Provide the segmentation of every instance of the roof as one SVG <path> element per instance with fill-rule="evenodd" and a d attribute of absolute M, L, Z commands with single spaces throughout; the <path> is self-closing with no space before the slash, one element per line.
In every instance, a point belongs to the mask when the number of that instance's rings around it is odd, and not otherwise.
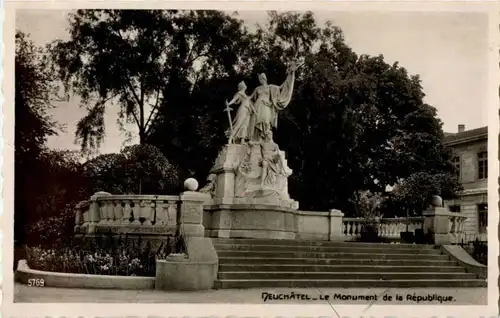
<path fill-rule="evenodd" d="M 488 127 L 482 127 L 457 133 L 444 133 L 445 137 L 444 139 L 444 143 L 449 146 L 452 145 L 460 144 L 469 142 L 482 140 L 486 140 L 488 136 Z"/>

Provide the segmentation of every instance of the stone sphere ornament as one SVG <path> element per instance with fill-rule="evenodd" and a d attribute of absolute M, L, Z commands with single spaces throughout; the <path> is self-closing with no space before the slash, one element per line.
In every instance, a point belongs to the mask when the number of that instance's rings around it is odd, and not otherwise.
<path fill-rule="evenodd" d="M 434 195 L 432 198 L 432 203 L 431 201 L 432 206 L 437 207 L 441 207 L 443 205 L 443 201 L 441 197 L 437 195 Z"/>
<path fill-rule="evenodd" d="M 195 191 L 197 190 L 199 185 L 197 180 L 193 178 L 189 178 L 185 180 L 184 184 L 184 188 L 189 191 Z"/>

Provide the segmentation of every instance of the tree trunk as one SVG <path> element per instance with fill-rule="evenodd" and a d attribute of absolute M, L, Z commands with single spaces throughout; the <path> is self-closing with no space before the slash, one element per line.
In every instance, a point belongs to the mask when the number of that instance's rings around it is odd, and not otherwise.
<path fill-rule="evenodd" d="M 145 144 L 146 140 L 146 136 L 144 127 L 139 127 L 139 144 Z"/>

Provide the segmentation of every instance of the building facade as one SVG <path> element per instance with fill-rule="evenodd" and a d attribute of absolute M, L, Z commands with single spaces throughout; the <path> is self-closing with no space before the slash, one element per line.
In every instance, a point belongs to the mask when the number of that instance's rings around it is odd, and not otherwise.
<path fill-rule="evenodd" d="M 467 240 L 478 238 L 483 241 L 487 240 L 488 203 L 487 196 L 488 160 L 487 146 L 488 132 L 487 127 L 483 127 L 466 131 L 464 125 L 459 125 L 457 133 L 445 133 L 445 145 L 449 147 L 453 150 L 454 156 L 453 160 L 457 169 L 458 177 L 464 189 L 456 200 L 448 200 L 445 203 L 452 212 L 461 212 L 467 216 L 465 229 Z"/>

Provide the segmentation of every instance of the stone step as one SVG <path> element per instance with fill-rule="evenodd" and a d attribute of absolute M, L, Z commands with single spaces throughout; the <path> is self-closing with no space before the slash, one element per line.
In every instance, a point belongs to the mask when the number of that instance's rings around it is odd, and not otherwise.
<path fill-rule="evenodd" d="M 452 273 L 466 273 L 466 269 L 459 266 L 402 266 L 380 265 L 366 265 L 362 266 L 358 265 L 354 266 L 324 265 L 292 265 L 288 264 L 272 265 L 264 264 L 240 265 L 233 264 L 235 265 L 219 265 L 219 273 L 224 272 L 251 272 L 255 273 L 262 272 L 342 272 L 349 276 L 350 273 L 361 272 L 414 272 L 428 272 L 439 273 L 443 272 Z"/>
<path fill-rule="evenodd" d="M 281 245 L 304 246 L 316 246 L 335 247 L 339 246 L 348 247 L 364 247 L 372 249 L 405 249 L 410 248 L 413 250 L 420 250 L 437 249 L 437 247 L 433 245 L 419 244 L 402 244 L 380 243 L 347 242 L 329 241 L 319 241 L 297 240 L 288 240 L 266 239 L 239 239 L 217 238 L 212 238 L 213 245 L 220 244 L 252 245 Z"/>
<path fill-rule="evenodd" d="M 449 260 L 448 255 L 434 254 L 427 254 L 417 255 L 408 253 L 396 254 L 389 254 L 378 251 L 375 251 L 371 253 L 331 253 L 299 251 L 236 251 L 238 250 L 222 251 L 217 251 L 219 257 L 255 257 L 278 258 L 325 258 L 353 259 L 357 258 L 362 259 L 414 259 L 417 257 L 421 260 Z"/>
<path fill-rule="evenodd" d="M 217 244 L 214 246 L 217 251 L 283 251 L 312 252 L 335 253 L 356 252 L 363 253 L 382 252 L 386 254 L 404 254 L 406 253 L 415 255 L 426 254 L 439 254 L 442 252 L 437 249 L 418 249 L 409 247 L 393 249 L 390 245 L 383 249 L 375 249 L 364 246 L 345 246 L 341 245 L 337 246 L 329 246 L 285 245 L 272 245 L 228 244 Z"/>
<path fill-rule="evenodd" d="M 315 280 L 332 279 L 371 280 L 407 280 L 430 279 L 455 279 L 460 280 L 475 279 L 478 277 L 473 273 L 446 273 L 440 272 L 436 273 L 432 272 L 406 272 L 402 273 L 394 272 L 317 272 L 283 272 L 279 271 L 259 272 L 250 271 L 244 272 L 218 272 L 218 279 L 222 280 L 227 279 L 248 280 L 246 279 L 261 280 L 271 279 L 274 280 L 289 280 L 304 279 Z"/>
<path fill-rule="evenodd" d="M 487 280 L 477 279 L 403 279 L 386 281 L 382 280 L 374 280 L 366 279 L 362 280 L 342 279 L 327 279 L 323 280 L 301 279 L 282 279 L 284 280 L 274 279 L 261 280 L 253 279 L 224 279 L 215 281 L 215 288 L 219 289 L 224 288 L 244 289 L 247 288 L 338 288 L 336 287 L 345 288 L 413 288 L 424 287 L 428 288 L 435 287 L 447 287 L 451 288 L 466 287 L 487 287 Z"/>
<path fill-rule="evenodd" d="M 281 264 L 298 265 L 366 265 L 409 266 L 421 266 L 425 267 L 436 266 L 453 266 L 457 265 L 457 262 L 449 260 L 439 260 L 406 259 L 365 259 L 319 258 L 280 258 L 258 257 L 219 257 L 219 265 L 231 264 L 250 265 L 252 266 Z"/>

